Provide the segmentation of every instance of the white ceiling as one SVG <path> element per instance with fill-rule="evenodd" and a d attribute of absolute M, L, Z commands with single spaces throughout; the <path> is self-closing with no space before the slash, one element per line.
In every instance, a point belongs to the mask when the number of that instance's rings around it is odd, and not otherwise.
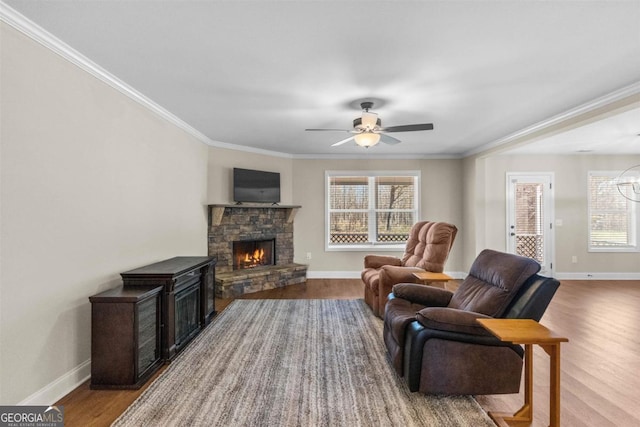
<path fill-rule="evenodd" d="M 387 156 L 458 156 L 484 149 L 513 134 L 616 91 L 631 87 L 640 96 L 640 1 L 307 1 L 84 1 L 6 0 L 5 3 L 210 139 L 214 146 L 217 142 L 299 156 L 356 155 Z M 541 141 L 519 152 L 573 152 L 593 148 L 599 153 L 640 153 L 640 106 L 567 135 Z M 304 128 L 350 128 L 352 120 L 360 115 L 359 100 L 376 99 L 373 111 L 378 112 L 385 126 L 434 122 L 434 131 L 394 133 L 404 143 L 392 146 L 381 144 L 366 151 L 352 143 L 333 148 L 331 144 L 348 136 L 340 132 L 304 132 Z"/>
<path fill-rule="evenodd" d="M 509 154 L 533 154 L 537 153 L 554 154 L 616 154 L 620 155 L 629 154 L 640 154 L 640 109 L 634 108 L 558 134 L 550 136 L 530 144 L 509 150 Z"/>

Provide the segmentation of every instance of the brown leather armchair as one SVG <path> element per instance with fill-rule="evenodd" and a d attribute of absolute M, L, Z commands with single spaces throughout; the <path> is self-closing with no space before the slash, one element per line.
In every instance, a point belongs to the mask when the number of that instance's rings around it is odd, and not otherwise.
<path fill-rule="evenodd" d="M 419 282 L 412 273 L 425 271 L 442 272 L 457 233 L 457 229 L 454 225 L 443 222 L 422 221 L 415 224 L 410 231 L 404 254 L 402 258 L 380 255 L 366 255 L 364 261 L 364 269 L 360 275 L 364 284 L 364 299 L 378 317 L 382 317 L 388 295 L 395 284 L 408 282 L 415 283 Z"/>
<path fill-rule="evenodd" d="M 475 321 L 479 318 L 522 318 L 539 321 L 560 284 L 557 280 L 537 275 L 540 265 L 532 259 L 485 249 L 476 258 L 467 277 L 455 293 L 434 287 L 411 284 L 395 285 L 386 307 L 383 331 L 384 339 L 392 364 L 400 376 L 404 376 L 411 391 L 418 391 L 429 394 L 490 394 L 515 393 L 519 391 L 523 362 L 523 350 L 520 346 L 502 342 Z"/>

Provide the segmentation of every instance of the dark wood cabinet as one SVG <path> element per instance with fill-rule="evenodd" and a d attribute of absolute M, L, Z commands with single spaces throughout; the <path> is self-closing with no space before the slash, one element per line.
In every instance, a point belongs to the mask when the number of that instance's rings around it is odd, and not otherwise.
<path fill-rule="evenodd" d="M 207 325 L 216 314 L 214 285 L 215 281 L 215 260 L 211 257 L 177 257 L 121 273 L 125 287 L 152 286 L 162 286 L 162 349 L 161 356 L 164 361 L 170 361 L 203 327 Z"/>
<path fill-rule="evenodd" d="M 91 388 L 139 388 L 156 370 L 161 364 L 161 301 L 163 288 L 159 286 L 142 286 L 134 288 L 122 287 L 106 291 L 90 297 L 92 324 L 91 375 Z"/>
<path fill-rule="evenodd" d="M 92 312 L 92 335 L 91 388 L 139 388 L 157 369 L 164 362 L 169 362 L 216 316 L 215 303 L 215 260 L 210 257 L 177 257 L 122 273 L 123 286 L 90 297 Z"/>

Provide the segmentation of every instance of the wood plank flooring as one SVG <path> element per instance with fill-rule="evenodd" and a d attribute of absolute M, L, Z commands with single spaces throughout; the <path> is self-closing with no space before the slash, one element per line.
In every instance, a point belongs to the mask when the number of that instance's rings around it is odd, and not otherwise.
<path fill-rule="evenodd" d="M 563 281 L 559 289 L 542 319 L 541 323 L 558 333 L 569 338 L 569 342 L 561 345 L 561 425 L 566 426 L 622 427 L 640 425 L 640 413 L 636 406 L 640 400 L 640 281 Z M 547 426 L 549 406 L 549 360 L 545 352 L 536 345 L 534 352 L 534 421 L 533 426 Z M 519 395 L 480 396 L 476 398 L 486 410 L 516 411 L 521 405 L 523 393 Z"/>
<path fill-rule="evenodd" d="M 562 396 L 561 419 L 563 426 L 604 426 L 628 427 L 640 425 L 640 413 L 635 406 L 640 398 L 640 281 L 563 281 L 541 323 L 558 333 L 567 336 L 570 341 L 562 345 Z M 65 406 L 65 425 L 69 427 L 78 426 L 108 426 L 145 390 L 90 390 L 87 381 L 55 404 Z M 343 299 L 362 298 L 363 286 L 359 279 L 310 279 L 306 283 L 247 295 L 243 299 L 291 299 L 322 298 Z M 549 371 L 548 356 L 537 346 L 534 351 L 534 421 L 531 426 L 548 426 L 549 394 Z M 478 400 L 485 410 L 515 411 L 522 405 L 523 392 L 514 395 L 477 396 Z M 216 300 L 216 308 L 221 312 L 232 300 Z M 456 283 L 451 281 L 447 288 L 455 289 Z"/>

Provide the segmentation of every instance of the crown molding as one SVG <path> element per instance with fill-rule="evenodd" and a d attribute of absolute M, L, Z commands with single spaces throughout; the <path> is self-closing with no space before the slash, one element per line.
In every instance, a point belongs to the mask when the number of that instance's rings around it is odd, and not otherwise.
<path fill-rule="evenodd" d="M 274 156 L 292 158 L 291 154 L 237 145 L 213 140 L 129 85 L 47 31 L 0 0 L 0 20 L 89 74 L 138 103 L 163 119 L 174 125 L 204 144 L 214 147 Z"/>
<path fill-rule="evenodd" d="M 399 154 L 374 154 L 364 153 L 362 154 L 296 154 L 292 155 L 293 159 L 308 159 L 341 160 L 430 160 L 453 159 L 461 159 L 463 156 L 456 154 L 446 155 L 432 154 L 434 155 L 424 154 L 413 154 L 409 153 Z"/>
<path fill-rule="evenodd" d="M 463 157 L 467 157 L 481 154 L 488 151 L 518 140 L 540 131 L 562 123 L 593 111 L 635 96 L 640 96 L 640 80 L 630 85 L 612 92 L 559 114 L 537 123 L 502 138 L 463 153 Z M 640 98 L 634 102 L 640 102 Z"/>

